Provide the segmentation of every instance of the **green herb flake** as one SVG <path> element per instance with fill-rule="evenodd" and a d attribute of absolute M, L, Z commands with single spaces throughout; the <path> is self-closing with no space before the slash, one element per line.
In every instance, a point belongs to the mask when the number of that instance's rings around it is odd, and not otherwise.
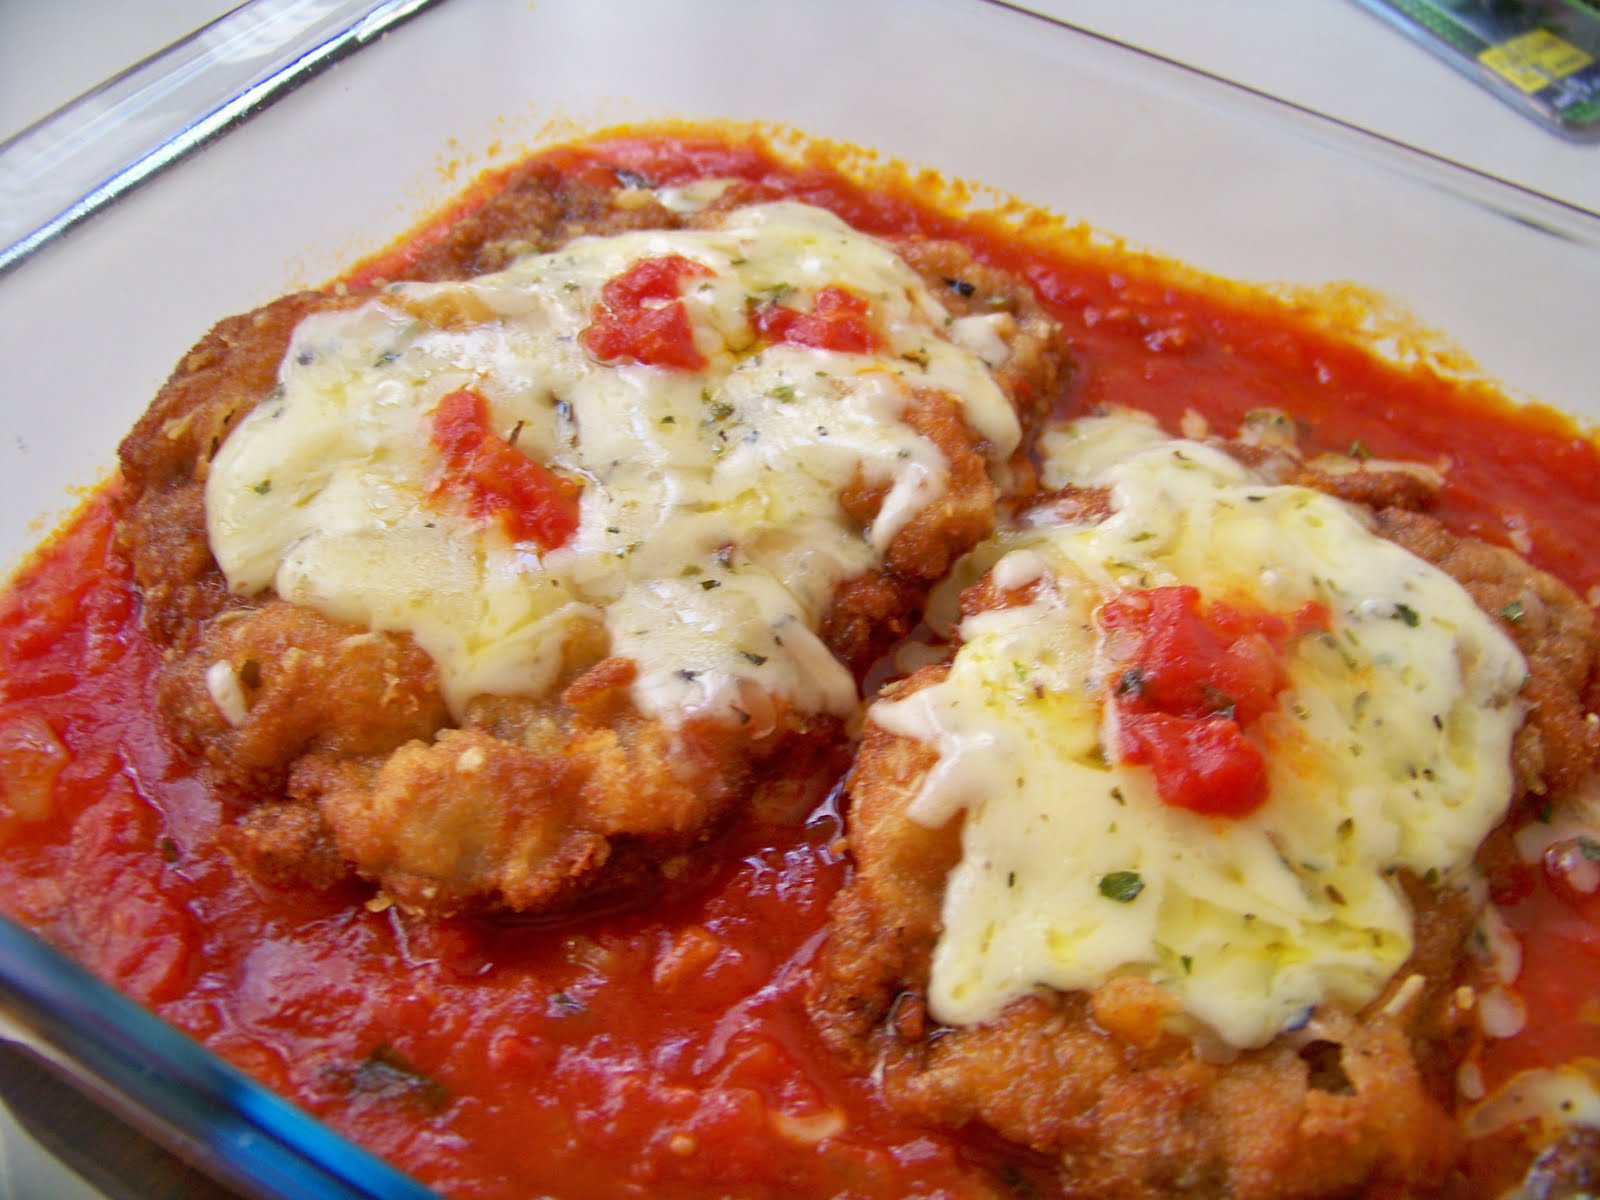
<path fill-rule="evenodd" d="M 1133 871 L 1116 871 L 1103 876 L 1099 882 L 1099 890 L 1102 896 L 1119 903 L 1130 903 L 1144 890 L 1145 885 L 1140 875 Z"/>
<path fill-rule="evenodd" d="M 1525 607 L 1521 601 L 1517 600 L 1507 604 L 1498 610 L 1498 615 L 1507 621 L 1512 623 L 1519 622 L 1525 614 Z"/>
<path fill-rule="evenodd" d="M 359 1094 L 390 1099 L 410 1099 L 430 1112 L 439 1113 L 449 1106 L 451 1098 L 445 1087 L 437 1080 L 417 1068 L 387 1045 L 380 1045 L 355 1067 L 350 1077 L 351 1090 Z"/>
<path fill-rule="evenodd" d="M 1186 975 L 1192 974 L 1193 962 L 1192 956 L 1186 954 L 1179 957 L 1185 974 Z"/>
<path fill-rule="evenodd" d="M 546 1007 L 547 1015 L 554 1017 L 568 1017 L 582 1015 L 587 1012 L 587 1007 L 581 1000 L 563 991 L 558 991 L 550 997 Z"/>
<path fill-rule="evenodd" d="M 1600 843 L 1588 836 L 1580 835 L 1577 839 L 1578 847 L 1584 858 L 1593 862 L 1600 862 Z"/>
<path fill-rule="evenodd" d="M 1349 457 L 1360 460 L 1370 459 L 1372 457 L 1369 449 L 1358 439 L 1351 442 L 1347 452 Z"/>
<path fill-rule="evenodd" d="M 1418 627 L 1421 618 L 1417 611 L 1402 603 L 1396 603 L 1396 617 L 1410 627 Z"/>
<path fill-rule="evenodd" d="M 1117 696 L 1131 695 L 1136 696 L 1142 695 L 1144 690 L 1144 678 L 1142 669 L 1138 667 L 1131 667 L 1123 672 L 1116 685 L 1115 692 Z"/>
<path fill-rule="evenodd" d="M 767 660 L 767 656 L 748 651 L 741 651 L 741 656 L 750 663 L 756 666 L 762 666 Z"/>
<path fill-rule="evenodd" d="M 1039 1200 L 1040 1193 L 1033 1183 L 1016 1167 L 1008 1165 L 999 1172 L 998 1179 L 1010 1194 L 1020 1200 Z"/>

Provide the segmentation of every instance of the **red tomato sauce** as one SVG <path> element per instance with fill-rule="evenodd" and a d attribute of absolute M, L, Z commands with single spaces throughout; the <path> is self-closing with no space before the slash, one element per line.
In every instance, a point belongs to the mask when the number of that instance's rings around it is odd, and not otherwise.
<path fill-rule="evenodd" d="M 225 814 L 160 736 L 152 676 L 159 658 L 138 629 L 138 606 L 102 494 L 23 571 L 0 602 L 0 907 L 136 999 L 349 1136 L 451 1197 L 956 1195 L 1049 1193 L 1049 1171 L 1011 1150 L 918 1126 L 889 1112 L 868 1081 L 845 1076 L 826 1055 L 801 1006 L 828 902 L 845 877 L 834 777 L 809 779 L 790 808 L 752 812 L 681 877 L 627 907 L 566 921 L 416 920 L 353 889 L 320 896 L 273 888 L 235 869 L 218 841 Z M 1600 453 L 1585 435 L 1546 410 L 1511 411 L 1486 388 L 1392 367 L 1244 288 L 1174 282 L 1142 258 L 1112 259 L 1006 233 L 1000 220 L 961 220 L 915 200 L 913 181 L 869 191 L 821 162 L 785 166 L 753 143 L 659 136 L 616 139 L 544 155 L 575 172 L 633 171 L 661 185 L 730 174 L 832 209 L 866 231 L 961 236 L 984 258 L 1028 276 L 1067 331 L 1077 358 L 1068 411 L 1116 402 L 1152 411 L 1169 425 L 1194 408 L 1228 434 L 1248 409 L 1277 406 L 1306 424 L 1314 446 L 1450 463 L 1442 515 L 1454 528 L 1502 542 L 1526 537 L 1529 557 L 1582 591 L 1600 581 Z M 1521 987 L 1534 1014 L 1524 1033 L 1484 1051 L 1492 1072 L 1600 1049 L 1600 911 L 1539 885 L 1508 913 L 1526 939 Z M 406 259 L 443 225 L 360 267 L 351 280 L 403 276 Z M 861 316 L 845 304 L 826 323 Z"/>
<path fill-rule="evenodd" d="M 1158 795 L 1165 803 L 1211 816 L 1245 817 L 1267 801 L 1268 788 L 1266 756 L 1246 732 L 1271 706 L 1288 682 L 1282 651 L 1292 635 L 1328 628 L 1329 614 L 1324 606 L 1310 602 L 1290 619 L 1254 607 L 1215 601 L 1202 610 L 1197 588 L 1165 587 L 1128 592 L 1105 603 L 1097 615 L 1102 626 L 1124 645 L 1114 656 L 1122 663 L 1110 702 L 1116 706 L 1120 761 L 1151 766 Z"/>
<path fill-rule="evenodd" d="M 579 339 L 583 346 L 602 362 L 633 362 L 643 365 L 690 371 L 701 369 L 706 363 L 694 342 L 689 316 L 681 300 L 681 290 L 686 280 L 711 274 L 705 267 L 679 255 L 642 259 L 603 285 L 601 301 Z"/>
<path fill-rule="evenodd" d="M 546 550 L 563 545 L 579 526 L 578 485 L 525 456 L 490 427 L 489 405 L 481 394 L 466 388 L 444 396 L 430 418 L 429 437 L 439 450 L 447 469 L 435 486 L 436 491 L 462 493 L 472 514 L 481 519 L 499 519 L 512 539 L 533 541 Z"/>
<path fill-rule="evenodd" d="M 883 337 L 871 322 L 867 300 L 839 286 L 829 286 L 818 291 L 810 311 L 803 312 L 785 305 L 771 304 L 758 308 L 751 318 L 756 329 L 769 340 L 812 348 L 852 353 L 868 353 L 884 348 Z"/>

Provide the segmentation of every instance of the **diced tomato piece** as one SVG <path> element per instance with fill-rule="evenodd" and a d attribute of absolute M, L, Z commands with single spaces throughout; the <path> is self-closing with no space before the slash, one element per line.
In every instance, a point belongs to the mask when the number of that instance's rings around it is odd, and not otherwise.
<path fill-rule="evenodd" d="M 867 300 L 844 288 L 830 285 L 817 292 L 810 312 L 773 304 L 762 306 L 752 315 L 752 321 L 759 333 L 770 341 L 848 353 L 868 353 L 884 349 L 884 337 L 872 322 Z"/>
<path fill-rule="evenodd" d="M 1285 680 L 1281 658 L 1267 634 L 1240 621 L 1237 608 L 1217 610 L 1202 615 L 1198 591 L 1192 587 L 1166 587 L 1126 593 L 1103 605 L 1100 622 L 1108 630 L 1124 632 L 1132 643 L 1128 666 L 1117 680 L 1116 693 L 1130 708 L 1196 717 L 1225 714 L 1247 725 L 1269 709 Z"/>
<path fill-rule="evenodd" d="M 1121 761 L 1151 766 L 1160 797 L 1169 804 L 1215 815 L 1243 816 L 1266 802 L 1267 788 L 1265 757 L 1244 731 L 1272 709 L 1287 680 L 1283 659 L 1284 646 L 1296 636 L 1328 626 L 1327 608 L 1314 602 L 1287 616 L 1243 605 L 1216 603 L 1202 611 L 1198 589 L 1184 585 L 1126 592 L 1102 605 L 1099 622 L 1115 640 L 1114 653 L 1126 665 L 1113 673 L 1111 702 L 1117 705 Z"/>
<path fill-rule="evenodd" d="M 463 496 L 473 517 L 501 520 L 510 536 L 519 541 L 531 540 L 548 550 L 564 544 L 579 525 L 578 485 L 526 456 L 492 430 L 487 400 L 474 390 L 464 389 L 445 395 L 431 416 L 428 435 L 445 460 L 446 472 L 437 482 L 434 491 L 451 491 Z"/>
<path fill-rule="evenodd" d="M 1158 713 L 1125 714 L 1119 726 L 1122 762 L 1151 766 L 1161 799 L 1171 805 L 1214 816 L 1244 816 L 1260 807 L 1268 797 L 1265 755 L 1244 733 L 1237 721 L 1223 717 L 1196 718 Z"/>
<path fill-rule="evenodd" d="M 679 254 L 642 259 L 602 286 L 601 301 L 595 308 L 590 323 L 578 337 L 581 345 L 603 363 L 627 362 L 688 371 L 703 369 L 706 362 L 696 346 L 688 313 L 679 296 L 684 279 L 711 275 L 710 269 Z"/>

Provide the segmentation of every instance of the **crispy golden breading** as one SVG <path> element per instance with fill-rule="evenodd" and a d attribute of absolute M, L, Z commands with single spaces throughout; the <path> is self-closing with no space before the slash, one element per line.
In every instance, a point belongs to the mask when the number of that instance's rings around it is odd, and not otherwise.
<path fill-rule="evenodd" d="M 118 533 L 130 559 L 144 605 L 144 623 L 159 643 L 186 650 L 198 635 L 200 625 L 228 603 L 227 584 L 215 567 L 205 535 L 204 484 L 207 466 L 235 424 L 275 388 L 280 361 L 296 324 L 311 313 L 351 302 L 319 293 L 299 293 L 218 323 L 184 358 L 118 450 L 122 477 Z"/>
<path fill-rule="evenodd" d="M 933 749 L 869 722 L 849 780 L 848 844 L 856 872 L 835 903 L 810 1007 L 826 1042 L 856 1071 L 876 1073 L 893 1106 L 945 1127 L 980 1125 L 1058 1160 L 1065 1194 L 1086 1197 L 1294 1197 L 1427 1195 L 1444 1186 L 1459 1149 L 1457 1129 L 1446 1107 L 1471 1032 L 1453 997 L 1458 984 L 1475 979 L 1464 949 L 1477 912 L 1470 896 L 1401 876 L 1416 923 L 1415 951 L 1383 993 L 1358 1014 L 1321 1009 L 1306 1028 L 1225 1062 L 1210 1061 L 1164 1021 L 1176 1002 L 1156 984 L 1131 978 L 1113 980 L 1089 993 L 1039 993 L 1012 1002 L 990 1023 L 960 1029 L 939 1026 L 925 1004 L 946 878 L 961 856 L 961 817 L 933 830 L 910 819 L 907 810 L 937 758 Z M 1512 748 L 1518 789 L 1558 801 L 1594 770 L 1599 745 L 1583 699 L 1594 686 L 1600 642 L 1591 610 L 1565 586 L 1502 549 L 1452 534 L 1431 517 L 1389 506 L 1375 516 L 1378 531 L 1455 576 L 1515 639 L 1529 662 L 1528 717 Z M 1430 492 L 1403 470 L 1325 476 L 1291 462 L 1282 477 L 1392 503 L 1425 503 Z M 1108 512 L 1104 493 L 1070 488 L 1035 501 L 1059 515 L 1094 521 Z M 1004 590 L 987 575 L 964 592 L 961 609 L 968 614 L 1030 601 L 1030 589 Z M 897 699 L 943 680 L 949 668 L 934 664 L 884 691 Z M 1421 990 L 1400 991 L 1411 976 L 1420 976 Z"/>
<path fill-rule="evenodd" d="M 819 752 L 840 740 L 839 722 L 791 710 L 772 696 L 749 696 L 737 725 L 697 719 L 676 730 L 639 714 L 628 695 L 633 663 L 608 658 L 599 638 L 565 645 L 561 688 L 555 696 L 479 698 L 453 728 L 430 659 L 405 636 L 369 634 L 269 596 L 244 602 L 230 596 L 208 547 L 203 499 L 208 464 L 232 426 L 276 387 L 278 367 L 297 323 L 314 311 L 360 303 L 370 294 L 298 294 L 221 323 L 186 357 L 121 448 L 120 532 L 144 600 L 147 629 L 170 653 L 160 686 L 174 740 L 199 759 L 239 813 L 230 841 L 240 858 L 273 881 L 328 886 L 353 872 L 411 908 L 441 913 L 486 906 L 542 912 L 566 906 L 597 888 L 621 886 L 706 838 L 758 787 L 765 763 Z M 944 392 L 918 390 L 905 418 L 946 457 L 949 479 L 944 496 L 908 520 L 886 549 L 883 567 L 843 583 L 824 616 L 822 638 L 857 673 L 916 622 L 926 588 L 994 525 L 998 496 L 985 445 Z M 685 224 L 644 190 L 536 163 L 515 173 L 488 201 L 418 248 L 406 276 L 435 281 L 499 270 L 519 255 L 553 248 L 576 236 Z M 1066 366 L 1061 336 L 1028 290 L 954 244 L 927 243 L 906 250 L 951 311 L 999 314 L 1013 357 L 998 379 L 1029 429 L 1049 409 Z M 856 485 L 841 498 L 846 514 L 866 530 L 887 492 Z M 736 184 L 691 223 L 708 223 L 729 206 L 767 198 L 753 185 Z M 1019 450 L 1016 476 L 1029 477 Z"/>
<path fill-rule="evenodd" d="M 411 739 L 429 738 L 447 722 L 446 708 L 436 685 L 432 661 L 407 638 L 368 631 L 329 619 L 313 610 L 270 598 L 254 610 L 228 609 L 225 617 L 200 625 L 194 651 L 175 657 L 159 679 L 159 701 L 171 728 L 186 748 L 204 759 L 214 779 L 232 795 L 261 795 L 281 789 L 293 762 L 308 752 L 360 757 L 388 753 Z M 234 722 L 226 711 L 224 688 L 235 689 L 247 717 Z M 218 663 L 227 666 L 222 679 L 213 674 Z"/>

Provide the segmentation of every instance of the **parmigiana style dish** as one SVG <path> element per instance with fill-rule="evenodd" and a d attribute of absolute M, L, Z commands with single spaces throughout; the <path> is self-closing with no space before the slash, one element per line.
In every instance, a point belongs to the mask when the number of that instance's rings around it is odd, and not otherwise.
<path fill-rule="evenodd" d="M 1597 447 L 1553 412 L 1507 404 L 1486 385 L 1382 360 L 1341 334 L 1333 295 L 1314 320 L 1271 297 L 1116 249 L 1046 219 L 965 214 L 814 146 L 799 160 L 741 129 L 641 130 L 550 149 L 486 180 L 447 214 L 337 283 L 222 322 L 189 353 L 120 449 L 121 474 L 13 581 L 0 622 L 4 909 L 210 1047 L 448 1196 L 1337 1196 L 1587 1195 L 1600 1174 L 1600 814 L 1595 805 Z"/>

